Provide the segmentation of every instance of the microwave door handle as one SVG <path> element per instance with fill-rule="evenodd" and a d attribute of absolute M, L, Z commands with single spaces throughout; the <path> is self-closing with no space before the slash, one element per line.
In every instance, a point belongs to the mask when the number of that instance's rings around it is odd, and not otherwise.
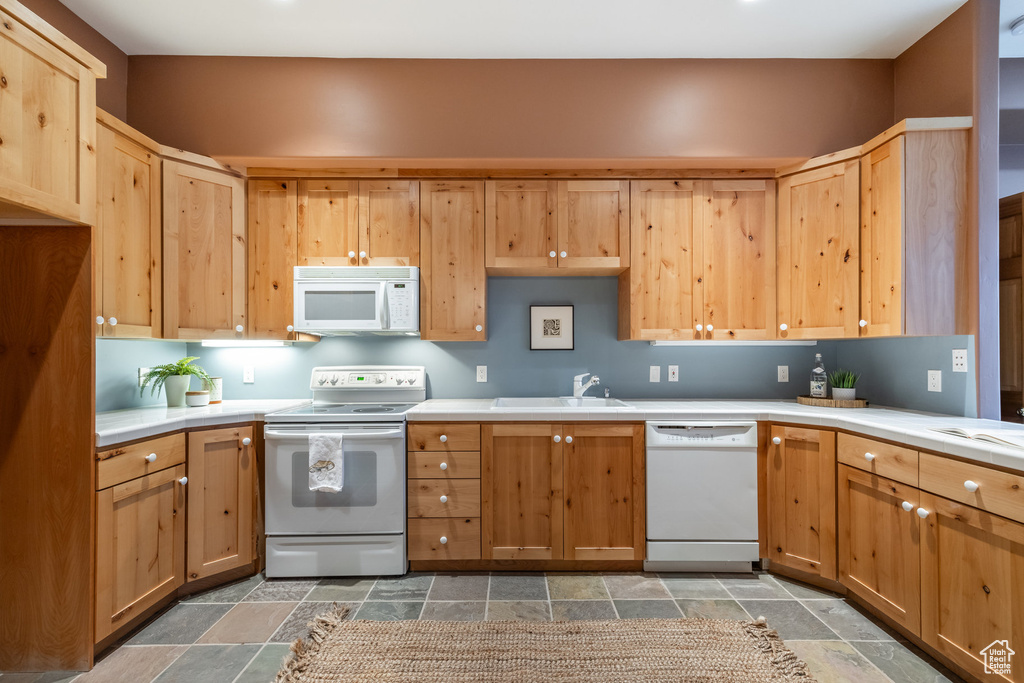
<path fill-rule="evenodd" d="M 381 304 L 382 308 L 380 317 L 381 321 L 381 330 L 390 330 L 390 322 L 388 302 L 388 288 L 387 283 L 381 283 Z"/>
<path fill-rule="evenodd" d="M 323 433 L 330 433 L 335 432 L 343 434 L 344 440 L 368 438 L 399 437 L 404 434 L 404 430 L 392 430 L 377 432 L 357 432 L 349 433 L 348 431 L 335 429 L 324 429 Z M 312 432 L 308 430 L 281 431 L 277 430 L 265 430 L 265 437 L 299 437 L 306 436 Z"/>

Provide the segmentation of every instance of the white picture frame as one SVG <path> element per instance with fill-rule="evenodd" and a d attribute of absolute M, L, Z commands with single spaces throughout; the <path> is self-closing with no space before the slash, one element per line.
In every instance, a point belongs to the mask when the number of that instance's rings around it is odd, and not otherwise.
<path fill-rule="evenodd" d="M 552 306 L 546 305 L 530 305 L 530 350 L 574 350 L 573 305 Z"/>

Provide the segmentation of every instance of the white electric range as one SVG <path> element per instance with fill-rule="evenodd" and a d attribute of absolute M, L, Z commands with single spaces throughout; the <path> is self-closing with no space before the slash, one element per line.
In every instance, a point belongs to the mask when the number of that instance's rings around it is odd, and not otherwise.
<path fill-rule="evenodd" d="M 331 366 L 314 368 L 311 375 L 312 404 L 265 415 L 266 468 L 265 487 L 266 575 L 270 577 L 381 575 L 398 575 L 406 573 L 406 462 L 405 413 L 425 398 L 425 368 L 409 366 Z M 309 489 L 309 436 L 315 433 L 342 434 L 344 486 L 337 494 Z"/>

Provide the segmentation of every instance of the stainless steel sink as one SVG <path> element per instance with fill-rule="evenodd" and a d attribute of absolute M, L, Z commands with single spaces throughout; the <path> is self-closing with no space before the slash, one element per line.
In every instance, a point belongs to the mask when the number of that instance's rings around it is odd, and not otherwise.
<path fill-rule="evenodd" d="M 516 397 L 512 398 L 496 398 L 492 405 L 492 409 L 503 409 L 536 410 L 570 408 L 602 408 L 627 407 L 625 403 L 617 399 L 612 398 L 590 397 L 577 398 L 569 397 L 554 398 L 546 397 L 527 397 L 523 398 Z"/>
<path fill-rule="evenodd" d="M 572 408 L 600 408 L 605 407 L 609 408 L 620 407 L 629 407 L 625 403 L 617 399 L 612 398 L 592 397 L 583 397 L 579 398 L 569 397 L 563 397 L 559 399 L 564 406 Z"/>

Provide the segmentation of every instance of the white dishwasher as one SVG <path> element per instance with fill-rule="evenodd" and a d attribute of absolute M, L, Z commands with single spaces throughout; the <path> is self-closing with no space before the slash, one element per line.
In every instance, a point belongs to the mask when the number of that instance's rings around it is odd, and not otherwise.
<path fill-rule="evenodd" d="M 757 502 L 757 426 L 755 422 L 664 421 L 646 423 L 647 537 L 645 571 L 751 571 L 753 562 L 759 560 Z"/>

